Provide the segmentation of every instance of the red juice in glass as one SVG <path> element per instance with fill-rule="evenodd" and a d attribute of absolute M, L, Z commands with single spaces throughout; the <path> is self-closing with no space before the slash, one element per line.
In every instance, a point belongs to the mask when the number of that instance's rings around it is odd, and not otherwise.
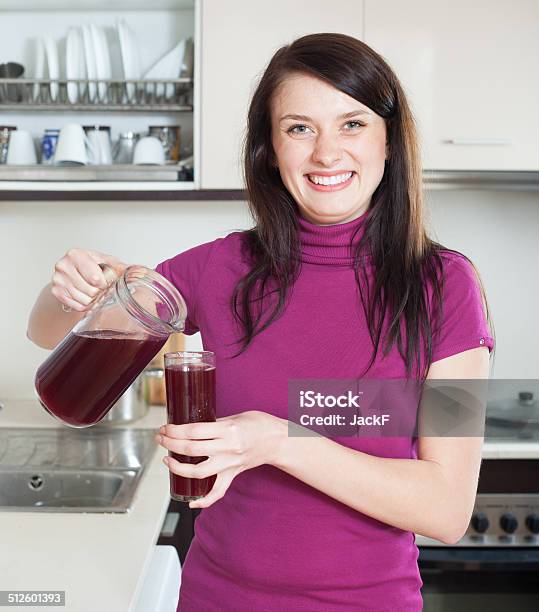
<path fill-rule="evenodd" d="M 38 369 L 35 378 L 35 386 L 41 402 L 48 412 L 70 426 L 80 428 L 89 426 L 98 422 L 116 402 L 143 369 L 157 353 L 167 340 L 167 336 L 158 337 L 139 334 L 129 334 L 112 330 L 99 330 L 77 333 L 70 332 Z"/>
<path fill-rule="evenodd" d="M 168 424 L 184 424 L 196 422 L 211 422 L 216 420 L 215 397 L 215 354 L 210 351 L 198 351 L 196 352 L 178 352 L 165 354 L 165 376 L 168 420 Z M 173 499 L 186 502 L 195 500 L 206 495 L 211 489 L 215 481 L 216 475 L 201 479 L 183 477 L 170 472 L 170 494 Z M 169 451 L 169 455 L 181 463 L 188 463 L 197 464 L 208 458 L 204 456 L 198 457 L 182 455 Z"/>

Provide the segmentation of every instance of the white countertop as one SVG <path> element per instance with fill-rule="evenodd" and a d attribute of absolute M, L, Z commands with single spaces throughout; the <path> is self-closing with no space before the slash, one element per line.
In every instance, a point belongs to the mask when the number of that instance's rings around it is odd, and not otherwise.
<path fill-rule="evenodd" d="M 0 590 L 66 590 L 66 612 L 88 612 L 93 609 L 102 612 L 133 612 L 169 505 L 169 486 L 168 471 L 161 460 L 167 452 L 159 447 L 140 480 L 130 512 L 121 514 L 20 512 L 0 512 Z M 58 427 L 59 423 L 44 410 L 36 400 L 14 400 L 5 402 L 5 407 L 0 412 L 0 427 Z M 485 442 L 483 450 L 483 458 L 518 458 L 539 457 L 539 443 Z M 157 429 L 167 421 L 164 407 L 153 406 L 146 417 L 134 423 L 132 427 Z"/>
<path fill-rule="evenodd" d="M 66 606 L 61 609 L 70 612 L 130 612 L 134 610 L 170 501 L 168 470 L 161 460 L 167 452 L 159 446 L 145 470 L 137 488 L 131 509 L 128 513 L 57 513 L 35 512 L 0 512 L 0 590 L 65 590 Z M 62 427 L 34 400 L 14 400 L 4 402 L 5 406 L 0 412 L 0 427 Z M 165 407 L 152 406 L 147 416 L 135 422 L 131 427 L 157 429 L 166 422 Z M 33 606 L 24 609 L 38 609 Z"/>

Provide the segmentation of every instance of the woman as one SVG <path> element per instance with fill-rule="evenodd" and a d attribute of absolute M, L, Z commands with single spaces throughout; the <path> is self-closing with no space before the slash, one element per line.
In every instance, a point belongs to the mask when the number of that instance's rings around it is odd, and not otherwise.
<path fill-rule="evenodd" d="M 423 225 L 420 159 L 413 119 L 399 81 L 384 60 L 364 43 L 343 34 L 309 34 L 278 50 L 260 80 L 249 109 L 244 162 L 249 205 L 256 223 L 253 229 L 197 246 L 156 267 L 179 288 L 188 305 L 187 335 L 200 331 L 205 349 L 217 352 L 217 423 L 163 426 L 158 440 L 163 447 L 179 454 L 210 457 L 196 466 L 167 459 L 171 472 L 195 479 L 217 474 L 212 492 L 189 506 L 203 508 L 184 567 L 178 610 L 184 612 L 292 610 L 297 611 L 385 610 L 414 611 L 422 609 L 415 532 L 452 544 L 466 531 L 475 499 L 482 445 L 481 437 L 293 437 L 288 435 L 287 386 L 292 379 L 415 378 L 487 378 L 493 343 L 480 282 L 469 259 L 428 239 Z M 51 336 L 44 338 L 44 313 L 54 320 L 59 340 L 105 281 L 97 263 L 104 260 L 122 270 L 123 264 L 102 253 L 73 250 L 57 263 L 52 284 L 45 288 L 30 318 L 29 337 L 51 344 Z M 60 303 L 77 311 L 71 314 L 61 313 Z M 62 314 L 72 319 L 66 324 L 56 323 Z"/>

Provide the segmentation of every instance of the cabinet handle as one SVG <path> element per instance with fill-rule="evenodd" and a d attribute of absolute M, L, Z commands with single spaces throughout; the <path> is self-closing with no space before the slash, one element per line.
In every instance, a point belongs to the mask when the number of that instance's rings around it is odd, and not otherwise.
<path fill-rule="evenodd" d="M 459 145 L 481 145 L 485 146 L 496 145 L 510 145 L 512 140 L 506 139 L 467 139 L 456 138 L 452 139 L 448 139 L 441 142 L 446 144 Z"/>
<path fill-rule="evenodd" d="M 166 516 L 160 533 L 160 537 L 172 537 L 174 534 L 178 523 L 180 518 L 180 514 L 176 512 L 168 512 Z"/>

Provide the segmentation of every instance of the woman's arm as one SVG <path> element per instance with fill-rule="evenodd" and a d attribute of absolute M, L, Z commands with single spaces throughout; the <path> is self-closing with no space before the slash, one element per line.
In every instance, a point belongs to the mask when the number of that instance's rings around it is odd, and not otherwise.
<path fill-rule="evenodd" d="M 356 510 L 388 524 L 451 544 L 457 542 L 467 529 L 475 501 L 483 441 L 483 437 L 419 437 L 418 459 L 382 458 L 348 448 L 324 437 L 289 437 L 287 420 L 275 425 L 281 428 L 280 444 L 269 463 Z M 428 379 L 472 379 L 487 378 L 489 369 L 488 348 L 481 347 L 452 356 L 431 364 Z"/>

